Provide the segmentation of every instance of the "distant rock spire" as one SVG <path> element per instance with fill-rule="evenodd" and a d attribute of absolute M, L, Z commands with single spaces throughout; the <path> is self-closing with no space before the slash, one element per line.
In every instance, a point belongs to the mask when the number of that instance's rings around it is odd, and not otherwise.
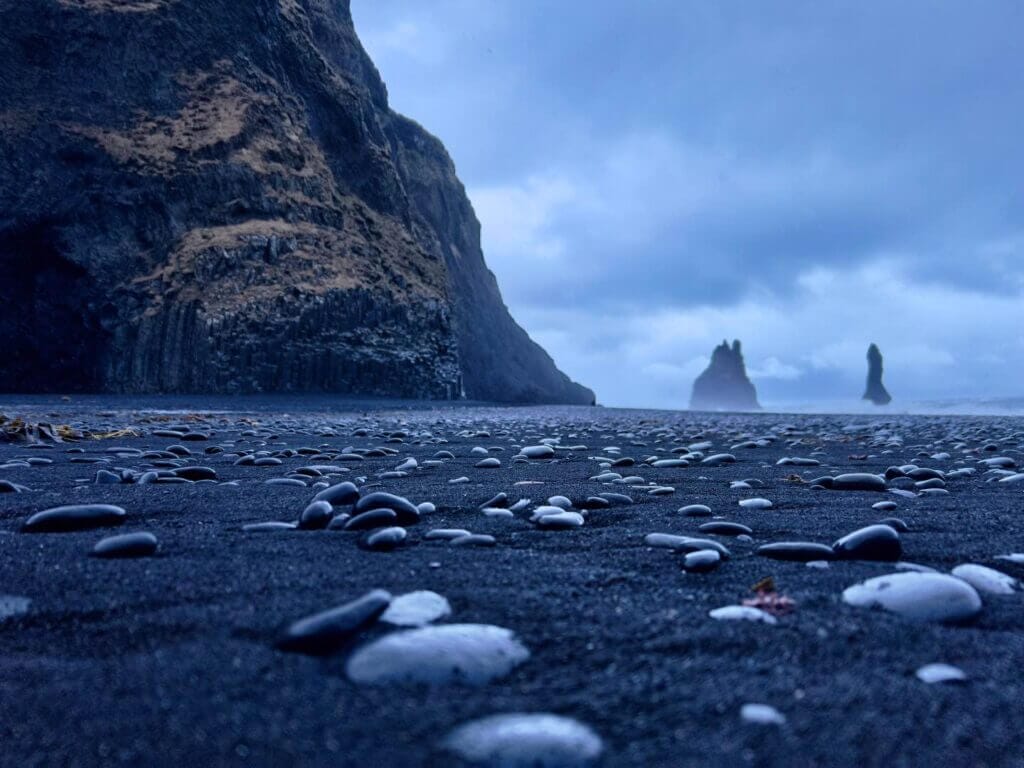
<path fill-rule="evenodd" d="M 737 410 L 744 411 L 760 409 L 755 388 L 747 376 L 740 341 L 735 339 L 731 347 L 725 339 L 721 344 L 714 349 L 709 366 L 694 382 L 690 403 L 690 408 L 694 410 Z"/>
<path fill-rule="evenodd" d="M 867 351 L 868 370 L 866 390 L 863 399 L 868 400 L 877 405 L 888 405 L 892 399 L 882 382 L 883 370 L 883 357 L 877 345 L 872 343 Z"/>

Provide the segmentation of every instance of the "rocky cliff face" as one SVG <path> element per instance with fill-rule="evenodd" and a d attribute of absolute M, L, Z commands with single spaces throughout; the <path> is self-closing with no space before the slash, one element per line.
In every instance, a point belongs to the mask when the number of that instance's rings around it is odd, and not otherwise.
<path fill-rule="evenodd" d="M 747 411 L 760 409 L 755 388 L 747 376 L 740 342 L 735 339 L 731 347 L 725 340 L 715 348 L 708 368 L 695 380 L 691 397 L 690 408 L 694 410 L 732 410 Z"/>
<path fill-rule="evenodd" d="M 570 381 L 511 318 L 481 254 L 478 223 L 443 145 L 416 124 L 390 111 L 380 77 L 357 40 L 346 0 L 0 0 L 0 342 L 6 351 L 0 388 L 9 391 L 314 391 L 433 398 L 465 397 L 501 401 L 590 403 L 594 393 Z"/>
<path fill-rule="evenodd" d="M 883 374 L 883 358 L 878 346 L 872 343 L 869 347 L 867 354 L 868 366 L 867 384 L 863 399 L 868 400 L 877 405 L 888 405 L 892 399 L 885 387 L 882 380 Z"/>

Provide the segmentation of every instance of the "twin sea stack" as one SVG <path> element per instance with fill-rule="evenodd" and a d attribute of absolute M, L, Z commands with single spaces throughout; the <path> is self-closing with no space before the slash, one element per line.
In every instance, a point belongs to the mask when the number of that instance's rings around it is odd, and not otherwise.
<path fill-rule="evenodd" d="M 347 0 L 25 0 L 7 4 L 0 39 L 0 329 L 6 391 L 208 392 L 319 391 L 368 395 L 523 402 L 592 403 L 593 392 L 569 380 L 510 317 L 481 253 L 478 222 L 443 145 L 420 126 L 390 110 L 384 84 L 356 37 Z"/>

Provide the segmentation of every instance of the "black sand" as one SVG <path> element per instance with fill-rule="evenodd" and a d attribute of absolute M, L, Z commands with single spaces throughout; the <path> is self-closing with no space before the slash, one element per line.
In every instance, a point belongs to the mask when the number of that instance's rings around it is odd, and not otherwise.
<path fill-rule="evenodd" d="M 63 444 L 44 450 L 0 444 L 0 463 L 18 455 L 52 457 L 54 465 L 0 471 L 0 477 L 32 488 L 29 493 L 0 495 L 0 593 L 31 598 L 29 613 L 0 622 L 0 760 L 3 765 L 296 765 L 381 766 L 454 765 L 437 743 L 452 727 L 481 715 L 510 711 L 549 711 L 578 718 L 603 736 L 606 766 L 791 765 L 1024 765 L 1024 595 L 984 598 L 983 614 L 968 626 L 923 625 L 842 604 L 841 591 L 859 580 L 893 571 L 891 563 L 835 563 L 826 571 L 754 556 L 755 545 L 790 538 L 830 543 L 844 533 L 896 513 L 911 526 L 903 539 L 906 560 L 944 570 L 975 561 L 1024 578 L 1024 567 L 993 558 L 1024 549 L 1024 484 L 986 483 L 984 473 L 948 482 L 950 496 L 907 499 L 879 493 L 814 491 L 784 479 L 793 472 L 809 478 L 837 471 L 874 471 L 909 462 L 948 470 L 999 454 L 1021 459 L 1023 420 L 981 418 L 729 416 L 575 408 L 324 411 L 324 404 L 269 400 L 235 402 L 274 436 L 263 449 L 389 445 L 401 454 L 354 464 L 350 476 L 418 502 L 433 501 L 439 510 L 411 529 L 408 546 L 388 554 L 360 550 L 354 535 L 327 531 L 242 534 L 245 522 L 296 519 L 315 490 L 262 484 L 310 462 L 306 457 L 287 458 L 281 467 L 235 467 L 225 455 L 201 457 L 202 449 L 228 441 L 255 448 L 238 413 L 210 416 L 192 426 L 213 428 L 209 442 L 185 442 L 201 463 L 241 486 L 75 485 L 105 466 L 141 468 L 147 461 L 111 458 L 110 465 L 69 464 L 71 446 L 100 457 L 112 445 L 155 450 L 182 441 L 150 436 Z M 492 623 L 513 629 L 534 655 L 512 674 L 483 688 L 359 687 L 344 676 L 345 651 L 325 661 L 274 650 L 281 626 L 379 587 L 392 593 L 431 589 L 450 599 L 454 621 Z M 737 465 L 656 470 L 643 466 L 616 470 L 675 487 L 675 494 L 656 498 L 632 490 L 636 504 L 593 511 L 579 531 L 537 531 L 521 512 L 515 521 L 485 518 L 476 507 L 499 491 L 540 502 L 557 493 L 575 499 L 622 487 L 589 482 L 605 445 L 640 460 L 704 438 L 726 451 L 742 434 L 763 435 L 784 424 L 796 425 L 807 445 L 736 450 Z M 754 545 L 721 538 L 734 557 L 711 575 L 684 575 L 679 554 L 644 546 L 645 533 L 694 533 L 704 520 L 681 517 L 677 508 L 704 502 L 718 515 L 754 528 Z M 85 425 L 158 429 L 185 419 L 156 422 L 139 409 L 163 402 L 107 399 L 83 405 L 34 402 L 32 410 L 0 402 L 0 412 Z M 111 531 L 32 535 L 17 532 L 29 514 L 61 503 L 108 502 L 128 509 L 128 523 Z M 776 626 L 711 620 L 707 611 L 751 597 L 751 586 L 768 575 L 798 606 Z M 161 541 L 156 558 L 108 562 L 87 556 L 95 541 L 113 531 L 151 530 Z M 562 446 L 585 444 L 588 450 L 559 452 L 559 461 L 511 465 L 511 443 L 533 445 L 539 437 L 562 437 Z M 454 526 L 497 537 L 495 549 L 462 548 L 421 540 L 428 529 Z M 971 676 L 963 685 L 925 685 L 913 672 L 930 661 L 956 664 Z M 422 462 L 443 448 L 458 458 L 400 479 L 376 480 L 410 454 Z M 781 728 L 742 723 L 738 711 L 745 702 L 770 703 L 788 718 Z M 500 470 L 474 470 L 476 446 L 505 446 Z M 883 420 L 904 438 L 890 456 L 870 440 Z M 774 466 L 781 456 L 805 455 L 824 450 L 822 468 Z M 776 508 L 752 513 L 737 507 L 738 498 L 771 498 Z M 995 440 L 1000 452 L 964 456 L 952 447 L 962 438 L 972 450 Z M 728 481 L 759 477 L 765 488 L 729 491 Z M 916 456 L 925 444 L 929 453 L 947 449 L 954 459 L 940 462 Z M 887 498 L 900 504 L 895 513 L 876 513 L 870 505 Z M 232 401 L 192 401 L 188 410 L 225 408 Z M 429 430 L 448 444 L 416 443 L 416 431 Z M 409 432 L 405 443 L 384 443 L 384 432 Z M 491 437 L 457 437 L 461 429 L 488 430 Z M 661 427 L 673 428 L 679 439 L 656 442 Z M 392 629 L 378 625 L 357 643 Z M 473 482 L 452 486 L 447 480 L 464 475 Z M 350 437 L 357 427 L 369 428 L 369 437 Z"/>

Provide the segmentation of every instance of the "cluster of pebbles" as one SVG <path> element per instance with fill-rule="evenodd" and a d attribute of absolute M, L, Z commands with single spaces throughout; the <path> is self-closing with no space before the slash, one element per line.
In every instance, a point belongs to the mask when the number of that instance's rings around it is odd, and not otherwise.
<path fill-rule="evenodd" d="M 450 411 L 437 414 L 370 414 L 345 418 L 293 416 L 260 421 L 229 415 L 195 417 L 186 423 L 131 424 L 142 437 L 110 446 L 101 441 L 4 445 L 0 473 L 5 523 L 22 536 L 97 531 L 84 555 L 105 559 L 175 558 L 175 541 L 159 541 L 129 506 L 111 503 L 103 490 L 116 486 L 235 488 L 237 493 L 290 493 L 279 518 L 251 520 L 229 531 L 241 547 L 249 536 L 333 536 L 356 557 L 390 557 L 401 551 L 428 550 L 432 568 L 445 548 L 497 549 L 521 545 L 525 531 L 587 544 L 586 529 L 646 520 L 652 509 L 672 509 L 671 525 L 620 544 L 665 553 L 663 578 L 689 588 L 706 579 L 735 600 L 705 607 L 705 620 L 783 626 L 802 607 L 790 600 L 750 600 L 749 584 L 729 582 L 731 569 L 757 561 L 783 582 L 788 569 L 851 569 L 847 587 L 824 598 L 853 610 L 880 609 L 907 621 L 960 627 L 978 619 L 990 601 L 1017 600 L 1024 555 L 993 551 L 985 562 L 929 563 L 920 560 L 914 538 L 927 517 L 923 506 L 988 483 L 1023 500 L 1024 432 L 948 420 L 916 431 L 909 445 L 897 424 L 883 421 L 762 419 L 756 433 L 739 417 L 668 417 L 631 424 L 627 416 L 584 410 L 574 423 L 535 411 Z M 540 638 L 525 639 L 518 629 L 475 620 L 472 605 L 457 618 L 446 596 L 425 589 L 395 595 L 385 584 L 304 616 L 281 616 L 281 629 L 270 642 L 280 653 L 344 659 L 344 673 L 354 686 L 426 685 L 438 688 L 495 686 L 529 664 Z M 536 711 L 489 712 L 470 722 L 455 723 L 435 746 L 472 764 L 527 766 L 587 765 L 609 751 L 599 728 L 565 713 L 546 712 L 542 699 Z M 788 517 L 836 494 L 847 495 L 874 520 L 852 527 L 832 519 L 832 536 L 814 540 L 771 533 L 786 528 Z M 792 715 L 759 701 L 743 701 L 734 714 L 751 727 L 785 728 Z M 964 683 L 971 675 L 938 657 L 915 671 L 924 683 Z M 0 596 L 0 631 L 31 612 L 33 595 Z M 48 484 L 47 473 L 63 463 L 80 467 L 81 475 L 66 489 Z M 539 469 L 556 465 L 565 482 L 559 488 Z M 422 479 L 449 490 L 424 499 Z M 867 578 L 854 577 L 860 563 L 881 569 Z M 60 495 L 56 506 L 37 502 Z"/>

